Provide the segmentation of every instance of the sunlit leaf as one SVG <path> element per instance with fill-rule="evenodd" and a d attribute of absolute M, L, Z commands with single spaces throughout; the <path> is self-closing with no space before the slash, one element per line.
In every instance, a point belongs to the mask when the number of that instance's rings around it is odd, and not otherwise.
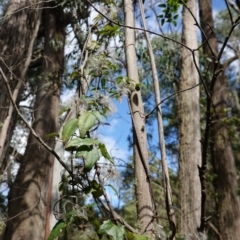
<path fill-rule="evenodd" d="M 59 220 L 54 227 L 51 232 L 48 238 L 48 240 L 54 240 L 59 236 L 63 229 L 67 227 L 67 225 L 63 220 Z"/>
<path fill-rule="evenodd" d="M 91 112 L 100 123 L 102 120 L 102 116 L 99 111 L 98 111 L 95 110 Z"/>
<path fill-rule="evenodd" d="M 90 138 L 84 138 L 86 139 L 78 138 L 74 138 L 70 140 L 66 147 L 67 151 L 68 150 L 71 148 L 77 149 L 78 148 L 85 145 L 87 146 L 91 146 L 96 144 L 97 145 L 101 144 L 101 142 L 99 140 Z"/>
<path fill-rule="evenodd" d="M 108 160 L 113 164 L 114 164 L 114 162 L 110 155 L 109 154 L 107 150 L 105 145 L 101 143 L 99 144 L 99 148 L 103 157 Z"/>
<path fill-rule="evenodd" d="M 71 137 L 72 137 L 76 130 L 78 125 L 78 120 L 76 119 L 72 119 L 70 120 L 64 125 L 62 133 L 62 138 L 63 142 L 67 142 L 70 138 Z"/>
<path fill-rule="evenodd" d="M 101 234 L 106 234 L 112 237 L 113 240 L 120 240 L 124 239 L 125 230 L 124 226 L 120 225 L 116 225 L 110 220 L 106 220 L 108 221 L 104 221 L 102 225 L 100 227 L 98 232 Z"/>
<path fill-rule="evenodd" d="M 106 25 L 102 30 L 98 31 L 99 34 L 103 36 L 110 36 L 114 37 L 113 36 L 120 33 L 119 30 L 119 26 L 115 25 L 111 26 L 110 25 Z"/>
<path fill-rule="evenodd" d="M 59 135 L 59 133 L 57 132 L 52 133 L 48 134 L 44 137 L 47 138 L 58 137 Z"/>
<path fill-rule="evenodd" d="M 78 78 L 79 74 L 78 71 L 73 71 L 70 76 L 72 79 Z"/>
<path fill-rule="evenodd" d="M 133 234 L 135 238 L 133 239 L 136 240 L 148 240 L 150 239 L 146 236 L 138 234 Z"/>
<path fill-rule="evenodd" d="M 90 151 L 84 151 L 78 152 L 78 156 L 80 157 L 84 157 L 85 161 L 85 166 L 84 170 L 88 172 L 88 170 L 89 172 L 98 160 L 99 160 L 100 156 L 98 149 L 94 148 Z"/>
<path fill-rule="evenodd" d="M 78 125 L 80 133 L 80 137 L 84 138 L 87 132 L 88 131 L 94 126 L 96 122 L 96 118 L 94 114 L 91 113 L 93 112 L 85 112 L 84 114 L 80 115 L 80 117 L 78 119 Z"/>

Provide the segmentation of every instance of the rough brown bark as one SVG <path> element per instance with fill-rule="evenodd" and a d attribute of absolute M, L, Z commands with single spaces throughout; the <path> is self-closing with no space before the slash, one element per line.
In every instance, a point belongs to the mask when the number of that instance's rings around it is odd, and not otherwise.
<path fill-rule="evenodd" d="M 147 143 L 145 122 L 144 111 L 141 93 L 140 91 L 133 91 L 131 94 L 129 99 L 131 107 L 133 121 L 134 135 L 134 157 L 135 179 L 137 206 L 138 217 L 140 221 L 140 225 L 141 231 L 151 231 L 153 227 L 151 223 L 153 215 L 153 208 L 151 198 L 151 190 L 149 185 L 148 178 L 146 171 L 148 171 L 148 152 Z M 125 51 L 126 55 L 127 69 L 128 77 L 133 80 L 137 85 L 139 82 L 139 80 L 137 64 L 135 46 L 135 37 L 133 29 L 125 28 Z M 128 26 L 134 26 L 134 22 L 133 5 L 132 0 L 124 0 L 125 24 Z"/>
<path fill-rule="evenodd" d="M 200 125 L 199 94 L 199 87 L 196 87 L 180 94 L 178 99 L 179 129 L 179 185 L 180 207 L 180 233 L 185 236 L 192 237 L 197 234 L 197 229 L 200 224 L 201 202 L 201 189 L 198 168 L 201 164 Z M 198 46 L 197 41 L 197 29 L 193 18 L 189 11 L 196 17 L 196 0 L 188 0 L 186 4 L 189 10 L 185 7 L 183 7 L 183 18 L 182 43 L 192 49 L 197 49 Z M 179 90 L 181 91 L 197 85 L 199 81 L 199 77 L 193 58 L 192 53 L 187 49 L 183 47 L 182 52 L 181 75 L 179 85 Z M 195 60 L 198 65 L 198 53 L 195 51 Z"/>
<path fill-rule="evenodd" d="M 39 28 L 43 2 L 38 0 L 31 1 L 31 9 L 29 1 L 23 0 L 18 1 L 16 0 L 11 0 L 8 7 L 0 32 L 0 65 L 10 82 L 11 88 L 16 102 L 19 102 L 21 93 L 24 87 L 25 75 L 31 60 L 33 44 Z M 16 114 L 11 103 L 10 102 L 6 88 L 3 81 L 0 76 L 0 87 L 1 91 L 0 98 L 0 180 L 7 164 L 7 153 L 16 118 Z"/>
<path fill-rule="evenodd" d="M 209 68 L 212 78 L 208 81 L 208 85 L 211 97 L 212 110 L 211 123 L 211 135 L 212 149 L 213 157 L 212 155 L 213 167 L 216 175 L 215 186 L 217 197 L 216 201 L 218 214 L 218 227 L 222 239 L 229 240 L 238 239 L 240 235 L 240 206 L 239 199 L 237 195 L 237 178 L 234 158 L 227 127 L 224 122 L 224 120 L 227 116 L 225 110 L 227 107 L 227 84 L 223 71 L 219 74 L 217 74 L 222 66 L 216 61 L 218 58 L 218 47 L 216 35 L 212 31 L 214 28 L 214 24 L 212 15 L 211 0 L 206 0 L 204 1 L 199 1 L 201 26 L 207 38 L 211 35 L 208 41 L 209 45 L 206 42 L 203 46 L 203 52 L 205 56 L 212 59 Z M 203 35 L 203 41 L 207 40 Z M 210 44 L 211 50 L 209 47 Z"/>
<path fill-rule="evenodd" d="M 49 191 L 52 180 L 52 174 L 54 158 L 31 134 L 28 140 L 27 147 L 17 175 L 9 193 L 9 202 L 8 219 L 4 239 L 35 240 L 41 240 L 46 239 L 50 229 L 47 228 L 49 217 Z M 43 11 L 43 23 L 45 31 L 45 38 L 43 72 L 41 76 L 41 80 L 39 80 L 34 109 L 34 117 L 32 127 L 39 136 L 46 141 L 51 148 L 54 148 L 55 142 L 53 137 L 47 137 L 47 135 L 58 131 L 59 98 L 61 82 L 61 75 L 63 67 L 64 51 L 64 37 L 65 39 L 63 12 L 62 8 L 54 6 L 53 3 Z"/>

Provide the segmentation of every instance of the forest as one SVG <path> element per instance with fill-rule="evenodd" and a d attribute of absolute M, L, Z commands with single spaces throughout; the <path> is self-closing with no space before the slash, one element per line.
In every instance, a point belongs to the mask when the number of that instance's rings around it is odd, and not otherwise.
<path fill-rule="evenodd" d="M 2 240 L 66 240 L 70 239 L 93 240 L 236 240 L 240 238 L 240 76 L 240 0 L 99 0 L 0 0 L 0 235 Z"/>

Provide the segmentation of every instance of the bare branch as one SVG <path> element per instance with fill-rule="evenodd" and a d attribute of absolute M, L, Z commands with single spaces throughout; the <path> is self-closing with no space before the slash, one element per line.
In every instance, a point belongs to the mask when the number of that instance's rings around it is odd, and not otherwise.
<path fill-rule="evenodd" d="M 192 49 L 182 43 L 177 41 L 177 40 L 171 38 L 163 35 L 161 34 L 159 34 L 153 31 L 143 29 L 143 28 L 136 27 L 125 25 L 119 22 L 117 22 L 111 19 L 105 15 L 99 10 L 88 0 L 86 0 L 94 9 L 97 12 L 107 20 L 112 23 L 118 26 L 120 26 L 126 28 L 137 30 L 150 33 L 151 34 L 159 36 L 163 38 L 174 42 L 186 48 L 190 51 L 192 51 Z"/>
<path fill-rule="evenodd" d="M 184 93 L 182 92 L 188 91 L 194 88 L 199 86 L 201 83 L 200 81 L 199 83 L 189 88 L 179 91 L 175 92 L 164 99 L 151 110 L 153 111 L 150 111 L 147 115 L 146 113 L 145 118 L 148 118 L 158 107 L 160 105 L 168 99 L 174 96 L 179 94 L 180 93 Z"/>

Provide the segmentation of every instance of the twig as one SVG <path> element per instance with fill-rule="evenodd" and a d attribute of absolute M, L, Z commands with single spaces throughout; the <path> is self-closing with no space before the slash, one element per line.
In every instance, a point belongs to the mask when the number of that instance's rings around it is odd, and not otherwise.
<path fill-rule="evenodd" d="M 107 20 L 112 23 L 118 26 L 120 26 L 126 28 L 137 30 L 150 33 L 154 35 L 156 35 L 168 40 L 172 41 L 186 48 L 190 51 L 192 51 L 192 49 L 182 43 L 177 41 L 177 40 L 171 38 L 155 32 L 150 30 L 146 30 L 142 28 L 138 27 L 129 26 L 121 23 L 119 22 L 117 22 L 111 19 L 105 15 L 99 10 L 88 0 L 86 0 L 94 9 L 97 12 Z"/>
<path fill-rule="evenodd" d="M 149 113 L 145 115 L 145 118 L 148 118 L 158 107 L 160 105 L 168 99 L 178 94 L 192 89 L 200 85 L 201 83 L 200 81 L 199 83 L 189 88 L 175 92 L 174 93 L 169 95 L 169 96 L 164 99 L 152 109 Z"/>
<path fill-rule="evenodd" d="M 227 0 L 228 4 L 234 9 L 237 14 L 239 14 L 240 12 L 240 10 L 237 3 L 238 2 L 240 1 L 236 1 L 236 4 L 235 2 L 231 0 Z M 226 2 L 226 0 L 225 0 L 225 4 Z"/>
<path fill-rule="evenodd" d="M 225 0 L 225 4 L 226 4 L 229 15 L 231 22 L 232 25 L 233 23 L 233 18 L 232 13 L 230 9 L 229 4 L 227 0 Z"/>
<path fill-rule="evenodd" d="M 208 222 L 209 227 L 215 232 L 213 233 L 216 233 L 217 237 L 218 235 L 219 240 L 222 240 L 222 237 L 217 228 L 210 222 Z"/>

